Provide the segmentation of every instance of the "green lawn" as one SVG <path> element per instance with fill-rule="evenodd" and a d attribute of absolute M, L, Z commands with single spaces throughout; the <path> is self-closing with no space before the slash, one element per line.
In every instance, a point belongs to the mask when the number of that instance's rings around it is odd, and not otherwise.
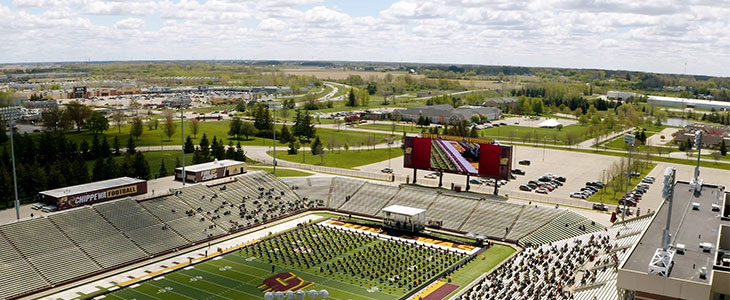
<path fill-rule="evenodd" d="M 395 128 L 394 135 L 402 135 L 403 132 L 410 133 L 421 133 L 422 129 L 415 125 L 407 125 L 397 124 Z M 358 125 L 352 128 L 360 128 L 365 129 L 380 130 L 391 134 L 392 129 L 392 125 L 388 124 L 361 124 L 363 125 Z"/>
<path fill-rule="evenodd" d="M 240 141 L 242 145 L 270 146 L 274 144 L 270 138 L 250 137 L 247 139 L 240 137 L 238 141 L 228 135 L 229 125 L 230 121 L 201 121 L 199 127 L 199 133 L 195 137 L 186 121 L 185 136 L 189 136 L 193 139 L 193 143 L 197 145 L 204 134 L 206 134 L 210 142 L 214 136 L 223 140 L 227 144 L 229 140 L 233 140 L 234 145 Z M 367 145 L 368 141 L 373 137 L 377 143 L 382 143 L 387 134 L 368 133 L 324 128 L 317 128 L 316 133 L 325 144 L 331 139 L 335 139 L 341 143 L 347 143 L 352 146 L 363 144 Z M 169 138 L 163 134 L 162 124 L 157 129 L 150 130 L 145 126 L 142 134 L 135 142 L 136 147 L 148 146 L 152 147 L 164 145 L 181 145 L 181 129 L 178 121 L 177 131 Z M 111 147 L 114 137 L 118 137 L 121 148 L 125 148 L 129 137 L 130 125 L 126 124 L 121 127 L 121 134 L 115 125 L 104 132 Z M 85 139 L 90 144 L 93 137 L 93 133 L 86 130 L 79 132 L 72 130 L 65 133 L 66 138 L 79 144 Z M 41 133 L 34 133 L 29 135 L 39 137 Z M 292 123 L 286 126 L 291 130 Z M 279 130 L 282 125 L 276 125 Z"/>
<path fill-rule="evenodd" d="M 313 175 L 312 173 L 295 170 L 291 169 L 277 168 L 275 176 L 278 177 L 298 177 L 309 176 Z M 271 167 L 261 167 L 255 166 L 257 167 L 249 167 L 249 170 L 264 170 L 268 172 L 273 174 L 273 168 Z"/>
<path fill-rule="evenodd" d="M 277 159 L 300 163 L 342 168 L 352 168 L 387 160 L 389 156 L 388 149 L 373 149 L 369 150 L 352 150 L 346 151 L 342 150 L 326 151 L 323 157 L 312 155 L 311 151 L 306 151 L 300 150 L 298 154 L 294 155 L 288 154 L 286 150 L 277 150 Z M 393 147 L 390 151 L 391 159 L 403 155 L 402 149 L 398 147 Z M 266 153 L 273 157 L 273 150 Z"/>
<path fill-rule="evenodd" d="M 587 199 L 588 201 L 604 203 L 609 204 L 618 204 L 618 200 L 625 194 L 626 178 L 622 176 L 623 177 L 618 177 L 607 183 L 605 187 Z M 656 163 L 652 163 L 645 165 L 647 166 L 640 171 L 640 176 L 636 177 L 631 177 L 630 182 L 629 189 L 634 187 L 642 181 L 640 180 L 644 177 L 656 167 Z M 615 186 L 613 182 L 618 180 L 621 184 L 617 188 L 613 187 Z"/>
<path fill-rule="evenodd" d="M 595 134 L 589 134 L 588 131 L 589 126 L 575 124 L 566 126 L 561 129 L 553 128 L 538 128 L 523 126 L 509 125 L 490 128 L 479 130 L 479 135 L 483 137 L 496 139 L 517 141 L 533 143 L 538 142 L 538 143 L 559 144 L 568 144 L 568 135 L 570 134 L 576 138 L 570 144 L 574 144 L 592 138 Z"/>

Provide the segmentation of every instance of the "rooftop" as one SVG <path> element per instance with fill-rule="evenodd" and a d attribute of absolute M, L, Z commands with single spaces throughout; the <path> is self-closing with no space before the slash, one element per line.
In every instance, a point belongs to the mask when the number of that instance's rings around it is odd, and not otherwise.
<path fill-rule="evenodd" d="M 205 163 L 194 165 L 186 166 L 185 169 L 186 172 L 197 172 L 226 167 L 242 164 L 245 163 L 240 161 L 230 160 L 219 160 L 221 161 L 216 161 Z M 178 170 L 182 170 L 182 166 L 175 169 Z"/>
<path fill-rule="evenodd" d="M 392 205 L 382 209 L 383 212 L 389 212 L 395 214 L 401 215 L 414 216 L 422 213 L 426 211 L 423 209 L 416 208 L 398 205 Z"/>
<path fill-rule="evenodd" d="M 712 284 L 711 274 L 716 246 L 720 224 L 730 224 L 730 222 L 721 220 L 720 212 L 711 210 L 713 204 L 723 205 L 724 186 L 703 185 L 702 194 L 698 197 L 689 191 L 689 183 L 678 181 L 674 187 L 672 217 L 670 227 L 671 245 L 684 244 L 686 248 L 684 254 L 677 253 L 674 257 L 674 264 L 668 277 L 707 284 Z M 647 274 L 649 263 L 656 250 L 661 247 L 662 233 L 667 221 L 667 206 L 665 201 L 653 220 L 624 264 L 623 269 Z M 709 243 L 713 245 L 713 251 L 706 252 L 699 248 L 700 243 Z M 701 267 L 706 267 L 708 271 L 707 279 L 701 279 L 699 275 Z M 691 203 L 700 203 L 699 210 L 694 210 Z"/>
<path fill-rule="evenodd" d="M 105 189 L 120 186 L 134 184 L 147 181 L 128 177 L 121 177 L 119 178 L 111 179 L 107 180 L 88 183 L 84 184 L 61 188 L 39 192 L 42 194 L 57 198 L 70 195 L 73 195 L 102 190 Z"/>
<path fill-rule="evenodd" d="M 725 108 L 726 109 L 730 109 L 730 102 L 720 101 L 716 101 L 700 99 L 681 98 L 662 96 L 649 96 L 648 99 L 650 101 L 661 101 L 668 102 L 683 103 L 695 105 L 699 104 L 704 105 L 712 105 Z"/>

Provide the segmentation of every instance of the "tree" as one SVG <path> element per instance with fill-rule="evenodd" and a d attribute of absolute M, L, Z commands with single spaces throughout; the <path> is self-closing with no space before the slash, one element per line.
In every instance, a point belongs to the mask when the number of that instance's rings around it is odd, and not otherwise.
<path fill-rule="evenodd" d="M 354 107 L 357 106 L 356 96 L 355 95 L 354 88 L 351 88 L 348 94 L 347 99 L 346 105 Z"/>
<path fill-rule="evenodd" d="M 225 159 L 225 148 L 224 141 L 221 139 L 217 141 L 215 135 L 213 141 L 211 148 L 211 153 L 212 157 L 220 160 Z"/>
<path fill-rule="evenodd" d="M 591 118 L 590 122 L 594 125 L 598 125 L 601 124 L 602 120 L 601 120 L 600 116 L 597 115 L 599 114 L 594 114 Z"/>
<path fill-rule="evenodd" d="M 130 135 L 133 136 L 138 139 L 142 134 L 143 130 L 143 122 L 141 118 L 140 117 L 136 117 L 132 119 L 132 120 L 130 132 Z"/>
<path fill-rule="evenodd" d="M 311 146 L 311 151 L 313 155 L 320 155 L 321 161 L 323 163 L 324 148 L 322 143 L 320 140 L 319 136 L 316 136 L 314 141 Z"/>
<path fill-rule="evenodd" d="M 300 142 L 296 139 L 294 139 L 290 141 L 289 144 L 288 154 L 293 155 L 298 154 L 298 151 L 301 146 Z"/>
<path fill-rule="evenodd" d="M 206 162 L 210 160 L 210 144 L 208 139 L 205 133 L 204 132 L 203 136 L 200 141 L 199 146 L 199 150 L 201 157 L 202 161 L 198 162 L 198 163 L 202 162 Z"/>
<path fill-rule="evenodd" d="M 112 119 L 117 127 L 118 127 L 118 134 L 121 134 L 121 126 L 123 122 L 124 118 L 124 114 L 123 111 L 119 110 L 115 110 L 112 115 Z"/>
<path fill-rule="evenodd" d="M 243 122 L 240 128 L 240 130 L 239 134 L 244 136 L 246 140 L 248 140 L 250 136 L 254 136 L 258 134 L 258 130 L 254 125 L 249 122 Z"/>
<path fill-rule="evenodd" d="M 195 149 L 191 138 L 189 137 L 191 136 L 187 136 L 186 140 L 184 144 L 183 149 L 184 153 L 193 153 Z"/>
<path fill-rule="evenodd" d="M 295 123 L 292 130 L 293 136 L 297 137 L 306 141 L 308 141 L 315 136 L 316 129 L 312 123 L 312 117 L 306 112 L 302 112 L 301 110 L 297 110 L 295 118 Z"/>
<path fill-rule="evenodd" d="M 150 178 L 150 169 L 149 164 L 144 156 L 142 152 L 136 152 L 134 156 L 133 165 L 134 170 L 133 177 L 141 179 L 145 179 L 145 180 Z"/>
<path fill-rule="evenodd" d="M 44 126 L 48 129 L 52 129 L 52 130 L 56 131 L 61 128 L 65 128 L 64 119 L 65 121 L 64 115 L 64 111 L 57 106 L 54 106 L 49 108 L 42 111 L 41 116 L 42 122 Z"/>
<path fill-rule="evenodd" d="M 229 136 L 233 136 L 237 139 L 242 133 L 242 129 L 243 121 L 237 116 L 233 118 L 229 124 L 229 129 L 228 134 Z M 245 138 L 248 139 L 248 137 Z"/>
<path fill-rule="evenodd" d="M 259 104 L 256 109 L 254 116 L 254 127 L 259 130 L 272 130 L 274 127 L 272 116 L 270 111 L 264 104 Z"/>
<path fill-rule="evenodd" d="M 136 152 L 135 145 L 134 141 L 131 136 L 130 136 L 128 140 L 126 152 L 132 154 L 133 154 Z"/>
<path fill-rule="evenodd" d="M 103 136 L 101 144 L 99 147 L 99 151 L 98 155 L 101 157 L 105 158 L 111 156 L 110 144 L 109 146 L 109 144 L 106 136 Z"/>
<path fill-rule="evenodd" d="M 292 136 L 288 129 L 286 125 L 283 125 L 281 131 L 281 132 L 279 135 L 279 141 L 283 143 L 287 143 L 291 141 L 292 140 Z"/>
<path fill-rule="evenodd" d="M 587 115 L 581 114 L 579 118 L 579 123 L 582 125 L 587 125 L 589 121 L 587 117 L 585 116 Z"/>
<path fill-rule="evenodd" d="M 657 126 L 662 126 L 663 123 L 667 121 L 668 117 L 668 113 L 664 110 L 659 110 L 654 113 L 655 122 Z"/>
<path fill-rule="evenodd" d="M 716 165 L 717 163 L 722 156 L 722 154 L 718 151 L 714 151 L 716 152 L 712 152 L 711 155 L 715 161 Z"/>
<path fill-rule="evenodd" d="M 165 161 L 163 160 L 162 160 L 160 168 L 158 171 L 158 176 L 159 178 L 168 176 L 168 173 L 165 165 Z"/>
<path fill-rule="evenodd" d="M 105 164 L 105 159 L 98 159 L 95 163 L 92 170 L 92 180 L 95 181 L 100 181 L 108 178 L 106 173 L 107 167 Z"/>
<path fill-rule="evenodd" d="M 722 139 L 719 150 L 722 156 L 726 156 L 727 154 L 727 149 L 726 144 L 724 139 Z"/>
<path fill-rule="evenodd" d="M 190 128 L 195 138 L 197 137 L 197 133 L 199 132 L 199 120 L 196 118 L 194 118 L 190 120 Z"/>
<path fill-rule="evenodd" d="M 114 155 L 117 156 L 121 155 L 120 146 L 118 136 L 115 136 L 113 141 Z"/>
<path fill-rule="evenodd" d="M 233 141 L 231 140 L 230 139 L 227 147 L 225 151 L 225 156 L 227 159 L 231 159 L 235 160 L 236 158 L 236 149 L 233 144 Z"/>
<path fill-rule="evenodd" d="M 174 135 L 176 131 L 177 124 L 174 119 L 170 118 L 166 118 L 165 121 L 164 127 L 164 131 L 165 135 L 169 138 L 167 139 L 170 140 L 172 135 Z"/>
<path fill-rule="evenodd" d="M 68 119 L 74 122 L 78 131 L 80 131 L 81 127 L 84 126 L 86 119 L 90 116 L 92 112 L 90 108 L 84 105 L 77 101 L 73 101 L 65 105 L 66 109 L 64 113 Z"/>
<path fill-rule="evenodd" d="M 80 154 L 87 158 L 91 157 L 90 156 L 90 148 L 88 143 L 87 140 L 83 140 L 80 146 L 79 150 Z"/>
<path fill-rule="evenodd" d="M 236 105 L 236 111 L 241 112 L 245 112 L 246 110 L 246 104 L 243 100 Z"/>
<path fill-rule="evenodd" d="M 98 138 L 99 137 L 95 134 L 92 139 L 92 142 L 91 147 L 89 153 L 89 157 L 92 158 L 96 158 L 100 156 L 100 146 Z"/>
<path fill-rule="evenodd" d="M 563 124 L 558 124 L 556 128 L 559 130 L 557 131 L 561 131 L 563 127 Z"/>
<path fill-rule="evenodd" d="M 533 99 L 532 102 L 532 110 L 535 114 L 539 115 L 543 113 L 544 107 L 543 103 L 541 99 Z"/>

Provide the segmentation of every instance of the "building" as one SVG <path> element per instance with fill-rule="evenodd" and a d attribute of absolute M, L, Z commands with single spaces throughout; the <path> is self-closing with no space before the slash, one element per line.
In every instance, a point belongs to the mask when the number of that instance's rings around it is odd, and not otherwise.
<path fill-rule="evenodd" d="M 629 249 L 628 257 L 618 268 L 617 287 L 623 291 L 624 299 L 684 299 L 695 300 L 730 299 L 730 243 L 730 197 L 724 186 L 704 184 L 700 194 L 691 192 L 688 182 L 678 181 L 674 187 L 673 203 L 671 211 L 668 202 L 663 203 L 650 222 L 649 226 L 642 232 L 638 243 Z M 668 220 L 668 211 L 672 212 L 669 232 L 671 236 L 668 247 L 675 252 L 667 269 L 654 264 L 657 249 L 661 249 L 663 232 Z M 666 271 L 665 276 L 658 273 L 650 274 L 650 270 L 655 271 Z"/>
<path fill-rule="evenodd" d="M 246 173 L 247 171 L 247 163 L 233 160 L 216 160 L 211 162 L 188 166 L 185 167 L 187 181 L 192 182 L 201 182 L 226 177 Z M 182 167 L 180 167 L 175 169 L 175 180 L 182 180 Z"/>
<path fill-rule="evenodd" d="M 59 210 L 72 208 L 106 201 L 119 198 L 133 196 L 147 193 L 147 181 L 128 177 L 122 177 L 114 179 L 106 180 L 45 191 L 38 193 L 42 203 L 55 204 Z"/>
<path fill-rule="evenodd" d="M 515 105 L 518 99 L 514 97 L 497 97 L 493 98 L 487 98 L 482 104 L 482 106 L 494 107 L 509 106 L 511 107 Z"/>
<path fill-rule="evenodd" d="M 700 123 L 693 123 L 686 126 L 682 129 L 674 133 L 674 138 L 673 143 L 678 144 L 687 140 L 693 143 L 696 131 L 703 131 L 702 140 L 702 144 L 703 148 L 719 148 L 719 147 L 724 139 L 727 146 L 730 146 L 730 128 L 719 126 L 713 126 Z"/>
<path fill-rule="evenodd" d="M 720 101 L 716 101 L 700 99 L 678 98 L 674 97 L 656 96 L 649 96 L 647 102 L 649 105 L 667 106 L 685 108 L 692 108 L 712 110 L 713 109 L 719 111 L 730 110 L 730 102 Z"/>
<path fill-rule="evenodd" d="M 640 94 L 632 92 L 611 91 L 607 91 L 607 97 L 608 99 L 617 100 L 625 100 L 641 96 Z"/>
<path fill-rule="evenodd" d="M 462 106 L 455 108 L 448 104 L 416 107 L 394 111 L 393 114 L 400 115 L 402 121 L 416 121 L 422 116 L 428 118 L 433 123 L 447 124 L 455 121 L 468 120 L 470 121 L 473 115 L 487 116 L 489 120 L 499 119 L 501 116 L 501 110 L 495 107 L 473 106 Z"/>

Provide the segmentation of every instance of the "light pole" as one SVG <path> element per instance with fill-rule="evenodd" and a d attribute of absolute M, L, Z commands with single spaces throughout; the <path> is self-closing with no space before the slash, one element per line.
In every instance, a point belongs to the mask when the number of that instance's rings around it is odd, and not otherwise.
<path fill-rule="evenodd" d="M 22 112 L 19 106 L 15 106 L 13 107 L 8 107 L 0 108 L 0 120 L 9 121 L 10 130 L 11 152 L 11 157 L 12 167 L 14 186 L 14 203 L 16 211 L 16 220 L 20 220 L 20 214 L 19 207 L 20 205 L 18 195 L 17 181 L 15 161 L 14 150 L 14 121 L 22 117 Z"/>
<path fill-rule="evenodd" d="M 268 106 L 272 109 L 274 118 L 273 131 L 273 169 L 272 174 L 275 175 L 277 162 L 276 157 L 276 110 L 280 108 L 282 104 L 278 103 L 272 103 Z"/>
<path fill-rule="evenodd" d="M 626 220 L 625 219 L 627 207 L 627 202 L 626 195 L 628 195 L 631 174 L 631 170 L 630 166 L 631 162 L 631 151 L 633 147 L 635 140 L 635 135 L 628 133 L 625 136 L 625 141 L 629 147 L 628 152 L 627 177 L 625 190 L 626 192 L 623 198 L 623 202 L 622 221 Z"/>
<path fill-rule="evenodd" d="M 181 138 L 182 160 L 182 182 L 184 187 L 186 183 L 185 159 L 184 124 L 184 109 L 190 102 L 185 100 L 189 99 L 189 96 L 177 95 L 174 103 L 180 108 L 181 120 Z"/>

